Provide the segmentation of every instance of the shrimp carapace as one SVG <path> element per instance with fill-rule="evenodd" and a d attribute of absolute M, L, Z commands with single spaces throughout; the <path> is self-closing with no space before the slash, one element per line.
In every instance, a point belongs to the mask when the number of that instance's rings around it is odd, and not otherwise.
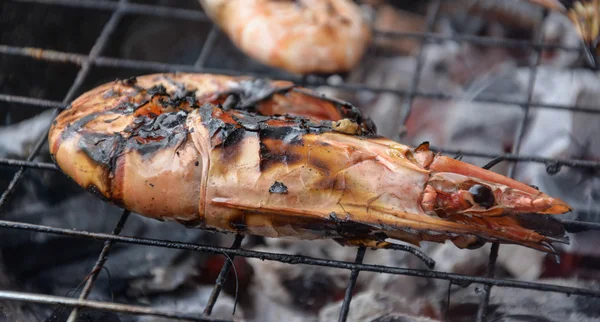
<path fill-rule="evenodd" d="M 348 72 L 357 65 L 364 55 L 372 38 L 372 33 L 367 19 L 361 8 L 351 0 L 300 0 L 290 1 L 268 0 L 198 0 L 206 13 L 232 42 L 238 48 L 248 56 L 266 65 L 298 74 L 327 74 Z"/>
<path fill-rule="evenodd" d="M 479 247 L 486 242 L 513 243 L 545 251 L 552 251 L 551 242 L 568 242 L 563 228 L 553 216 L 570 211 L 570 207 L 562 201 L 507 177 L 431 152 L 426 143 L 412 148 L 377 135 L 374 125 L 358 108 L 286 82 L 214 75 L 213 74 L 156 74 L 108 83 L 83 94 L 58 116 L 49 132 L 50 152 L 58 166 L 79 185 L 105 200 L 144 216 L 161 220 L 175 220 L 187 226 L 270 237 L 309 239 L 330 238 L 347 245 L 385 245 L 389 238 L 417 245 L 422 241 L 443 242 L 449 239 L 461 248 Z"/>

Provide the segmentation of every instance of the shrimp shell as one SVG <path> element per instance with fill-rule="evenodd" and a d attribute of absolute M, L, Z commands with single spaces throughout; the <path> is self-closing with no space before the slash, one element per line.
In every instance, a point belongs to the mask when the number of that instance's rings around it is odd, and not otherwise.
<path fill-rule="evenodd" d="M 549 241 L 564 241 L 561 230 L 541 214 L 559 214 L 571 210 L 565 203 L 516 181 L 465 163 L 434 154 L 425 144 L 414 149 L 377 135 L 375 126 L 355 106 L 333 99 L 328 99 L 288 82 L 204 74 L 156 74 L 104 84 L 82 95 L 57 117 L 49 132 L 50 153 L 61 169 L 78 184 L 100 198 L 149 218 L 178 221 L 186 226 L 271 237 L 310 239 L 330 238 L 347 245 L 361 244 L 377 247 L 388 237 L 417 245 L 422 241 L 444 242 L 449 239 L 461 248 L 480 247 L 484 241 L 515 243 L 545 251 L 552 250 Z"/>

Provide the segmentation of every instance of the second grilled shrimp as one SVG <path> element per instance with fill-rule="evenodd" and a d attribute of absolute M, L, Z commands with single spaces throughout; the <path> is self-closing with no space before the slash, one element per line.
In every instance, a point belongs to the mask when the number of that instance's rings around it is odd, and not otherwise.
<path fill-rule="evenodd" d="M 372 36 L 367 20 L 359 7 L 351 0 L 306 0 L 288 1 L 266 0 L 199 0 L 206 13 L 222 30 L 241 51 L 264 64 L 298 74 L 347 72 L 357 64 L 365 53 Z"/>

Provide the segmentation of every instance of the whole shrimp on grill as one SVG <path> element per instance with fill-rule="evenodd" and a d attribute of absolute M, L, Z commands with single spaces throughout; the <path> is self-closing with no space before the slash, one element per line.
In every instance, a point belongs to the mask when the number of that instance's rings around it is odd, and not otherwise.
<path fill-rule="evenodd" d="M 421 241 L 442 242 L 450 240 L 459 248 L 477 248 L 489 242 L 517 244 L 553 253 L 553 242 L 569 243 L 561 224 L 551 216 L 571 211 L 570 206 L 529 186 L 493 172 L 430 151 L 427 143 L 412 148 L 377 135 L 375 126 L 358 108 L 339 100 L 325 97 L 289 82 L 205 74 L 175 74 L 156 74 L 108 83 L 91 90 L 78 98 L 56 118 L 49 132 L 50 152 L 58 166 L 79 185 L 105 200 L 144 216 L 161 220 L 175 220 L 187 226 L 268 237 L 311 239 L 333 239 L 344 245 L 359 245 L 376 248 L 390 248 L 394 239 L 419 246 Z"/>
<path fill-rule="evenodd" d="M 298 74 L 308 74 L 313 73 L 326 74 L 347 72 L 357 65 L 366 51 L 372 35 L 368 22 L 360 7 L 351 0 L 220 0 L 198 0 L 208 16 L 240 50 L 250 57 L 266 65 Z"/>

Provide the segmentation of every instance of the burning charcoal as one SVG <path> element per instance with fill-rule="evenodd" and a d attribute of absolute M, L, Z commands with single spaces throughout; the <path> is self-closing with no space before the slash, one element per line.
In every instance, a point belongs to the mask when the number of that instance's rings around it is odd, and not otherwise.
<path fill-rule="evenodd" d="M 38 207 L 44 207 L 55 204 L 73 194 L 82 191 L 72 181 L 59 172 L 48 170 L 27 170 L 8 203 L 3 206 L 3 211 L 8 212 L 19 210 L 24 211 Z M 46 134 L 47 129 L 51 122 L 52 111 L 47 110 L 31 118 L 10 126 L 0 127 L 0 158 L 8 158 L 24 160 L 31 152 L 40 137 Z M 3 166 L 0 169 L 0 188 L 4 191 L 8 186 L 18 168 Z M 46 144 L 34 161 L 51 162 Z M 62 185 L 62 189 L 55 188 Z"/>
<path fill-rule="evenodd" d="M 577 296 L 568 296 L 564 294 L 532 290 L 509 288 L 494 287 L 490 295 L 490 302 L 487 321 L 520 321 L 584 322 L 597 321 L 600 311 L 600 299 L 591 297 Z M 482 285 L 473 285 L 466 288 L 453 287 L 450 299 L 449 322 L 469 322 L 474 320 L 481 297 Z M 556 279 L 542 279 L 535 282 L 548 284 L 599 290 L 600 286 L 597 282 Z M 519 320 L 519 316 L 523 317 L 528 316 L 527 320 Z"/>
<path fill-rule="evenodd" d="M 551 158 L 597 160 L 600 155 L 600 145 L 597 138 L 600 134 L 597 126 L 600 115 L 552 109 L 540 109 L 537 117 L 530 126 L 522 146 L 522 151 L 527 151 L 527 154 Z M 600 222 L 598 201 L 600 196 L 597 192 L 600 187 L 600 177 L 597 169 L 562 167 L 559 172 L 553 175 L 548 174 L 548 168 L 544 165 L 530 163 L 528 164 L 519 164 L 517 168 L 517 179 L 538 186 L 541 191 L 557 195 L 574 207 L 573 213 L 564 215 L 564 219 L 576 219 L 585 221 Z M 534 94 L 537 101 L 554 104 L 574 105 L 600 109 L 598 104 L 600 100 L 597 76 L 593 72 L 581 71 L 576 72 L 557 69 L 543 68 L 539 70 Z M 599 240 L 596 233 L 582 232 L 571 236 L 571 245 L 560 247 L 566 251 L 597 256 L 600 254 L 595 246 Z"/>
<path fill-rule="evenodd" d="M 578 48 L 580 45 L 580 38 L 574 25 L 565 14 L 552 11 L 544 21 L 542 27 L 543 43 L 547 45 L 558 45 L 569 48 Z M 577 51 L 569 51 L 558 49 L 545 49 L 542 53 L 542 65 L 550 65 L 560 67 L 576 67 L 581 66 L 585 63 L 581 54 Z"/>
<path fill-rule="evenodd" d="M 502 245 L 499 250 L 497 264 L 505 268 L 512 276 L 514 278 L 521 280 L 533 280 L 537 279 L 542 275 L 544 268 L 544 261 L 547 255 L 547 254 L 532 249 L 511 245 Z"/>
<path fill-rule="evenodd" d="M 192 278 L 197 277 L 198 273 L 198 268 L 202 265 L 194 256 L 184 257 L 181 261 L 175 261 L 174 265 L 164 266 L 160 265 L 150 270 L 150 277 L 142 276 L 130 282 L 130 287 L 128 294 L 133 297 L 137 297 L 170 292 L 175 290 L 190 282 Z"/>
<path fill-rule="evenodd" d="M 47 110 L 33 117 L 13 125 L 2 127 L 0 129 L 0 158 L 9 158 L 24 159 L 28 156 L 40 137 L 47 131 L 52 119 L 53 110 Z"/>
<path fill-rule="evenodd" d="M 34 321 L 35 319 L 34 314 L 25 306 L 18 302 L 0 300 L 0 322 L 19 321 Z M 13 290 L 17 291 L 18 289 L 14 282 L 15 282 L 14 278 L 7 272 L 4 266 L 2 253 L 0 251 L 0 290 Z"/>
<path fill-rule="evenodd" d="M 288 305 L 276 301 L 270 297 L 264 296 L 257 292 L 253 299 L 252 307 L 254 311 L 252 317 L 252 321 L 271 322 L 277 322 L 281 321 L 292 322 L 311 322 L 315 321 L 315 316 L 303 311 L 292 308 Z"/>
<path fill-rule="evenodd" d="M 369 291 L 357 294 L 353 297 L 348 314 L 348 322 L 368 321 L 411 321 L 434 322 L 439 320 L 441 313 L 432 304 L 427 301 L 410 299 L 402 295 L 402 293 L 397 291 L 392 293 L 373 291 Z M 319 322 L 337 321 L 339 316 L 343 300 L 324 307 L 319 314 Z M 395 316 L 399 317 L 398 320 L 391 319 Z"/>
<path fill-rule="evenodd" d="M 151 302 L 147 304 L 158 310 L 163 310 L 174 311 L 185 314 L 194 314 L 201 315 L 207 304 L 212 291 L 212 286 L 201 286 L 182 290 L 166 295 L 155 297 Z M 223 319 L 243 319 L 245 315 L 239 304 L 235 307 L 235 314 L 233 314 L 234 304 L 234 299 L 228 295 L 221 293 L 211 313 L 211 317 Z M 144 316 L 139 318 L 136 322 L 171 322 L 173 319 L 158 317 Z"/>
<path fill-rule="evenodd" d="M 77 316 L 77 322 L 123 322 L 116 313 L 110 312 L 96 311 L 85 308 L 80 310 Z M 51 316 L 47 318 L 44 322 L 61 322 L 67 320 L 72 311 L 71 307 L 61 306 L 54 310 Z"/>
<path fill-rule="evenodd" d="M 441 129 L 441 134 L 436 141 L 436 145 L 451 149 L 470 151 L 477 151 L 500 154 L 510 151 L 518 125 L 523 116 L 522 111 L 518 106 L 471 101 L 471 97 L 475 98 L 479 96 L 487 98 L 520 101 L 524 99 L 526 86 L 521 87 L 517 79 L 513 75 L 517 70 L 505 67 L 504 72 L 496 72 L 487 77 L 480 78 L 466 90 L 465 98 L 451 102 L 444 113 L 438 111 L 437 124 Z M 479 159 L 464 157 L 463 161 L 477 164 L 482 161 Z M 492 169 L 503 174 L 502 168 L 507 164 L 500 164 Z"/>
<path fill-rule="evenodd" d="M 257 316 L 262 317 L 258 320 L 263 321 L 277 312 L 296 312 L 300 315 L 315 315 L 320 308 L 328 303 L 343 297 L 348 277 L 350 272 L 336 269 L 316 266 L 298 265 L 291 265 L 274 261 L 263 261 L 256 259 L 249 259 L 248 263 L 252 266 L 254 271 L 259 272 L 254 279 L 250 288 L 251 294 L 261 294 L 251 298 L 264 297 L 269 300 L 262 303 L 266 307 L 257 307 Z M 340 246 L 331 241 L 316 241 L 310 244 L 303 242 L 296 243 L 292 241 L 290 246 L 285 247 L 285 242 L 273 242 L 282 246 L 281 248 L 275 247 L 266 248 L 262 246 L 257 247 L 253 250 L 287 253 L 309 256 L 316 253 L 321 253 L 312 257 L 330 258 L 335 255 L 335 249 Z"/>
<path fill-rule="evenodd" d="M 0 252 L 3 256 L 6 272 L 12 276 L 17 288 L 35 292 L 64 296 L 77 294 L 76 289 L 93 268 L 104 242 L 88 239 L 77 239 L 65 236 L 7 229 L 1 233 L 3 237 L 0 241 Z M 90 295 L 91 299 L 111 301 L 113 297 L 118 302 L 135 304 L 142 299 L 151 300 L 159 295 L 165 298 L 180 291 L 184 287 L 198 284 L 197 278 L 210 254 L 165 248 L 116 243 L 112 248 L 105 266 L 106 269 L 101 271 Z M 86 193 L 75 197 L 48 209 L 43 207 L 27 211 L 6 214 L 4 219 L 63 228 L 70 228 L 95 232 L 110 232 L 119 219 L 121 210 Z M 161 222 L 133 214 L 127 220 L 122 235 L 162 239 L 192 243 L 225 245 L 219 242 L 222 235 L 210 233 L 202 230 L 186 228 L 179 223 L 169 222 Z M 44 308 L 42 312 L 48 317 L 50 313 Z M 230 238 L 224 242 L 231 244 Z M 216 276 L 209 282 L 214 283 Z"/>
<path fill-rule="evenodd" d="M 395 314 L 391 314 L 385 315 L 370 321 L 371 322 L 440 322 L 440 320 L 435 320 L 425 317 L 421 317 L 411 316 L 403 314 L 399 314 L 393 313 Z"/>
<path fill-rule="evenodd" d="M 436 265 L 435 269 L 438 271 L 471 275 L 477 274 L 479 272 L 487 266 L 489 251 L 489 247 L 482 247 L 478 249 L 472 250 L 465 249 L 461 250 L 451 243 L 445 243 L 435 248 L 431 253 L 431 257 L 436 261 Z"/>
<path fill-rule="evenodd" d="M 480 275 L 486 271 L 489 259 L 490 248 L 489 244 L 477 249 L 471 250 L 465 249 L 461 250 L 451 243 L 446 243 L 434 248 L 430 255 L 436 262 L 436 270 L 445 272 L 472 275 Z M 499 250 L 497 262 L 497 270 L 506 272 L 512 278 L 523 280 L 533 280 L 539 278 L 543 271 L 543 265 L 546 254 L 535 250 L 513 245 L 502 245 Z M 440 285 L 446 284 L 446 281 L 438 281 Z"/>
<path fill-rule="evenodd" d="M 278 262 L 249 259 L 249 264 L 253 266 L 254 271 L 259 272 L 254 279 L 249 292 L 253 294 L 261 294 L 252 297 L 256 311 L 256 320 L 265 321 L 278 321 L 283 316 L 292 316 L 297 317 L 299 321 L 313 321 L 322 307 L 336 302 L 343 299 L 350 274 L 347 270 L 332 268 L 303 265 L 291 265 Z M 293 254 L 325 259 L 353 262 L 358 248 L 352 247 L 344 247 L 332 241 L 293 241 L 278 239 L 266 239 L 267 246 L 261 246 L 254 248 L 254 250 Z M 373 290 L 386 290 L 392 292 L 400 288 L 405 295 L 423 295 L 429 293 L 422 291 L 428 289 L 430 280 L 410 276 L 381 274 L 365 271 L 361 271 L 354 289 L 358 292 Z M 367 250 L 363 263 L 396 267 L 425 268 L 425 264 L 412 255 L 402 251 L 380 250 Z"/>

